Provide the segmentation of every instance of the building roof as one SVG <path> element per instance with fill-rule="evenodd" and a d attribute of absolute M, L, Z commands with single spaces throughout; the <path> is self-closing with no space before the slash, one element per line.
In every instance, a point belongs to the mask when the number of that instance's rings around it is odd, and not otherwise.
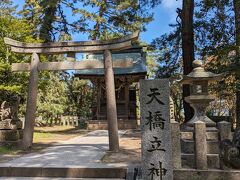
<path fill-rule="evenodd" d="M 116 75 L 122 75 L 141 74 L 146 74 L 147 70 L 146 69 L 146 60 L 144 56 L 143 57 L 141 52 L 122 52 L 120 53 L 116 53 L 112 54 L 113 61 L 120 60 L 132 61 L 133 62 L 133 66 L 132 67 L 122 68 L 113 68 L 115 76 Z M 79 77 L 82 76 L 95 76 L 93 75 L 99 76 L 103 76 L 104 74 L 104 69 L 102 68 L 98 68 L 100 69 L 89 69 L 77 70 L 74 75 Z M 103 61 L 103 54 L 84 54 L 84 56 L 83 60 L 96 60 Z"/>

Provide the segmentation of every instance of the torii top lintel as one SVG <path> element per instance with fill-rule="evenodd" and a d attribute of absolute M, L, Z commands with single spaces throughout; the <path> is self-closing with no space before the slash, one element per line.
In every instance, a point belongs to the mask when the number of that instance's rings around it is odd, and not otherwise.
<path fill-rule="evenodd" d="M 68 42 L 64 42 L 42 43 L 27 43 L 21 42 L 8 38 L 4 38 L 5 45 L 6 44 L 11 46 L 11 51 L 13 52 L 27 54 L 31 53 L 48 54 L 61 54 L 73 52 L 73 53 L 80 52 L 101 52 L 105 50 L 109 50 L 118 51 L 125 49 L 128 49 L 132 47 L 132 42 L 137 40 L 139 36 L 139 31 L 121 38 L 111 40 L 101 41 L 86 41 Z"/>

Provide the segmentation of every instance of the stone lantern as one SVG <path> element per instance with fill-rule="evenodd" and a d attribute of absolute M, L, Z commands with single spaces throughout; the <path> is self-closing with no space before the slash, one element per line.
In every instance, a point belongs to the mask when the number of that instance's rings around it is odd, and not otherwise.
<path fill-rule="evenodd" d="M 192 119 L 188 122 L 186 123 L 187 127 L 193 127 L 195 122 L 199 120 L 205 122 L 207 128 L 215 127 L 216 123 L 206 116 L 206 108 L 208 107 L 209 103 L 215 99 L 215 97 L 211 95 L 209 95 L 208 90 L 208 83 L 221 80 L 223 76 L 223 74 L 215 74 L 211 72 L 208 72 L 204 70 L 202 62 L 199 60 L 195 60 L 194 62 L 193 60 L 193 64 L 194 70 L 193 68 L 192 72 L 187 75 L 184 75 L 182 80 L 181 81 L 182 84 L 189 84 L 190 86 L 190 96 L 186 97 L 185 96 L 185 101 L 191 105 L 193 107 L 194 111 L 194 115 Z"/>

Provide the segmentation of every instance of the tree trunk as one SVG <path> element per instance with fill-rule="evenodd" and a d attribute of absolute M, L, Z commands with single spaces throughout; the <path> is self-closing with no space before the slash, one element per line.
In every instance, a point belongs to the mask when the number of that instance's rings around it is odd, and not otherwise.
<path fill-rule="evenodd" d="M 240 65 L 239 59 L 240 55 L 240 0 L 234 0 L 234 4 L 235 20 L 235 29 L 236 47 L 236 53 L 237 59 L 236 57 L 235 63 L 236 67 L 239 67 Z M 237 126 L 240 127 L 240 88 L 238 87 L 237 86 L 236 95 L 236 118 Z M 240 79 L 239 74 L 237 71 L 236 76 L 236 80 L 239 81 Z"/>
<path fill-rule="evenodd" d="M 193 22 L 194 2 L 194 0 L 183 0 L 182 9 L 182 13 L 181 17 L 182 23 L 182 41 L 183 61 L 183 74 L 186 75 L 188 74 L 193 70 L 192 63 L 194 60 L 194 41 Z M 185 122 L 189 121 L 193 116 L 194 115 L 194 111 L 192 107 L 190 107 L 190 105 L 184 101 L 183 103 L 185 118 Z M 183 85 L 183 99 L 188 96 L 190 95 L 190 89 L 189 85 Z"/>
<path fill-rule="evenodd" d="M 41 7 L 44 8 L 44 15 L 42 23 L 40 27 L 39 34 L 40 39 L 44 40 L 44 42 L 50 42 L 52 39 L 52 35 L 51 33 L 53 29 L 53 23 L 55 20 L 55 15 L 57 11 L 57 7 L 59 3 L 59 0 L 52 0 L 52 2 L 47 2 L 49 1 L 46 0 L 42 1 L 42 6 L 48 5 L 48 7 Z"/>
<path fill-rule="evenodd" d="M 96 20 L 96 23 L 94 27 L 94 31 L 92 36 L 92 40 L 98 40 L 96 39 L 100 38 L 101 34 L 101 22 L 98 21 L 100 20 Z M 107 6 L 107 2 L 108 1 L 104 0 L 99 9 L 99 18 L 102 18 L 104 13 L 105 13 Z"/>

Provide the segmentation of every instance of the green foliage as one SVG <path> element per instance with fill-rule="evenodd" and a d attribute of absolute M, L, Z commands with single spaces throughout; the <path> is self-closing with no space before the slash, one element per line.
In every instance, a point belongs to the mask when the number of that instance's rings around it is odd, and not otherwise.
<path fill-rule="evenodd" d="M 59 75 L 58 73 L 49 73 L 49 78 L 48 78 L 46 83 L 48 83 L 41 87 L 43 89 L 39 88 L 37 105 L 37 109 L 38 115 L 43 117 L 43 119 L 52 122 L 52 120 L 58 119 L 60 115 L 64 114 L 66 107 L 67 100 L 65 83 L 64 82 L 60 80 Z"/>
<path fill-rule="evenodd" d="M 16 12 L 16 6 L 13 6 L 13 2 L 10 0 L 1 0 L 0 3 L 0 15 L 1 17 L 6 16 L 10 16 Z"/>
<path fill-rule="evenodd" d="M 52 1 L 46 0 L 42 0 L 40 4 L 42 8 L 44 16 L 40 27 L 39 34 L 40 39 L 45 40 L 43 41 L 48 42 L 52 40 L 52 34 L 51 34 L 53 31 L 53 23 L 55 22 L 56 18 L 56 14 L 59 1 L 60 0 L 50 0 Z"/>
<path fill-rule="evenodd" d="M 92 88 L 89 86 L 88 81 L 84 80 L 80 80 L 76 78 L 72 77 L 66 81 L 67 85 L 67 93 L 69 101 L 68 100 L 66 115 L 76 115 L 79 117 L 86 117 L 86 118 L 91 116 L 92 97 L 93 91 L 92 93 Z"/>
<path fill-rule="evenodd" d="M 178 25 L 172 25 L 173 28 L 174 26 L 174 31 L 168 34 L 165 34 L 160 37 L 153 40 L 152 44 L 151 44 L 153 49 L 152 54 L 152 56 L 156 59 L 158 66 L 156 67 L 158 67 L 155 74 L 157 78 L 169 78 L 171 83 L 170 90 L 170 94 L 173 100 L 175 109 L 174 116 L 175 116 L 175 120 L 179 122 L 183 122 L 183 117 L 182 112 L 183 108 L 182 89 L 181 84 L 177 82 L 176 81 L 176 80 L 181 78 L 182 70 L 182 43 L 181 39 L 182 39 L 181 35 L 182 35 L 180 26 Z"/>
<path fill-rule="evenodd" d="M 181 35 L 181 30 L 177 25 L 175 29 L 172 33 L 162 35 L 160 38 L 156 38 L 152 43 L 152 47 L 154 48 L 153 54 L 157 60 L 159 64 L 159 67 L 155 75 L 159 78 L 168 78 L 176 76 L 174 75 L 180 73 L 182 69 L 182 62 Z"/>
<path fill-rule="evenodd" d="M 0 154 L 15 154 L 20 150 L 18 150 L 10 145 L 6 145 L 4 146 L 0 146 Z"/>
<path fill-rule="evenodd" d="M 26 21 L 18 19 L 8 14 L 3 15 L 5 16 L 0 16 L 0 103 L 4 100 L 8 100 L 13 94 L 17 94 L 22 95 L 26 93 L 27 82 L 27 78 L 26 73 L 22 73 L 20 74 L 11 72 L 10 64 L 13 63 L 23 61 L 21 60 L 29 61 L 29 57 L 27 56 L 18 55 L 13 53 L 9 52 L 9 50 L 5 44 L 3 39 L 4 37 L 8 37 L 21 41 L 27 41 L 25 42 L 33 41 L 33 39 L 31 35 L 31 28 Z M 1 10 L 2 6 L 0 6 L 0 12 Z"/>
<path fill-rule="evenodd" d="M 40 5 L 40 1 L 38 0 L 25 0 L 25 3 L 22 10 L 19 12 L 18 13 L 23 16 L 23 20 L 24 18 L 29 24 L 32 28 L 32 33 L 33 37 L 38 38 L 39 36 L 39 30 L 43 15 L 42 12 L 42 7 Z"/>
<path fill-rule="evenodd" d="M 149 2 L 142 3 L 137 0 L 133 0 L 129 1 L 130 0 L 116 1 L 105 1 L 107 0 L 101 1 L 88 1 L 78 0 L 83 3 L 83 9 L 73 8 L 73 15 L 80 15 L 77 21 L 73 23 L 82 28 L 81 30 L 88 33 L 91 39 L 108 39 L 110 35 L 116 36 L 125 35 L 126 33 L 133 32 L 137 30 L 145 31 L 145 25 L 151 21 L 152 21 L 153 14 L 148 13 L 147 6 Z M 89 8 L 91 7 L 93 11 L 89 11 L 86 9 L 91 9 Z"/>
<path fill-rule="evenodd" d="M 232 0 L 221 0 L 217 1 L 202 1 L 196 4 L 195 23 L 194 27 L 196 34 L 195 33 L 196 40 L 197 54 L 204 58 L 208 55 L 213 54 L 213 55 L 227 53 L 226 50 L 229 51 L 231 46 L 234 45 L 235 40 L 234 35 L 235 31 L 234 30 L 234 12 L 232 11 L 233 5 Z"/>
<path fill-rule="evenodd" d="M 59 120 L 61 115 L 68 115 L 72 116 L 72 115 L 80 117 L 84 117 L 86 118 L 91 116 L 91 110 L 90 106 L 92 105 L 92 91 L 87 81 L 80 80 L 69 76 L 69 74 L 65 72 L 60 73 L 44 72 L 40 74 L 39 91 L 38 93 L 37 114 L 43 118 L 48 124 L 52 124 L 53 121 Z"/>
<path fill-rule="evenodd" d="M 158 69 L 159 68 L 156 60 L 157 60 L 156 56 L 154 51 L 148 51 L 147 53 L 146 62 L 147 70 L 147 74 L 148 78 L 153 79 L 151 78 L 155 78 L 156 74 L 156 72 Z"/>
<path fill-rule="evenodd" d="M 221 107 L 221 103 L 217 103 L 219 104 L 219 109 L 230 109 L 230 114 L 234 114 L 235 104 L 235 93 L 239 87 L 240 83 L 239 79 L 237 79 L 239 70 L 239 66 L 237 62 L 239 62 L 235 49 L 237 48 L 235 45 L 236 41 L 235 30 L 235 22 L 233 8 L 233 0 L 221 0 L 219 1 L 203 1 L 197 4 L 197 10 L 195 14 L 195 22 L 196 42 L 197 52 L 200 57 L 205 61 L 205 68 L 213 72 L 218 73 L 226 73 L 226 75 L 222 82 L 218 83 L 212 85 L 211 90 L 218 98 L 220 102 L 224 99 L 224 108 Z M 217 107 L 216 106 L 211 108 L 213 109 Z"/>
<path fill-rule="evenodd" d="M 110 1 L 102 0 L 104 1 L 92 0 L 55 0 L 51 1 L 45 0 L 26 0 L 23 9 L 20 13 L 32 24 L 35 31 L 35 37 L 39 37 L 45 41 L 49 41 L 57 39 L 56 36 L 61 36 L 69 38 L 71 32 L 82 33 L 87 33 L 91 39 L 108 39 L 138 30 L 145 30 L 145 25 L 151 21 L 154 14 L 148 13 L 151 8 L 157 5 L 162 1 L 158 0 L 134 0 Z M 69 21 L 67 19 L 65 10 L 72 12 L 73 20 Z"/>
<path fill-rule="evenodd" d="M 233 1 L 229 0 L 225 0 L 213 1 L 206 0 L 202 1 L 199 1 L 195 4 L 194 23 L 195 57 L 205 61 L 205 68 L 210 71 L 217 73 L 226 73 L 226 76 L 222 82 L 212 85 L 211 88 L 212 93 L 216 95 L 220 100 L 225 98 L 225 104 L 233 113 L 235 102 L 234 104 L 235 99 L 234 94 L 239 87 L 240 82 L 237 78 L 239 71 L 239 64 L 238 66 L 239 58 L 235 52 L 236 47 L 234 14 L 233 9 Z M 182 13 L 181 9 L 177 9 L 178 16 L 177 18 L 177 24 L 171 25 L 174 29 L 168 34 L 163 35 L 152 42 L 159 65 L 159 67 L 156 76 L 162 78 L 172 78 L 177 79 L 182 71 L 182 44 L 181 40 L 182 36 L 182 28 L 180 20 L 181 20 Z M 181 99 L 181 91 L 179 91 L 179 87 L 174 87 L 172 90 L 172 95 L 175 103 L 175 107 L 181 105 L 179 99 Z"/>

